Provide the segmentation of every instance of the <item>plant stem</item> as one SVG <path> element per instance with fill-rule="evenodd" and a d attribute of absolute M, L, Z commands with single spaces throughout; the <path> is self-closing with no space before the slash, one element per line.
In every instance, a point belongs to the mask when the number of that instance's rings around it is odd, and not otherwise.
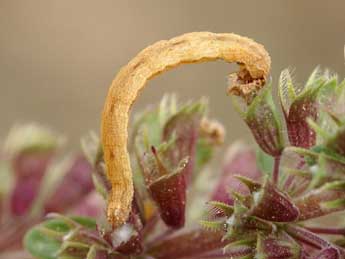
<path fill-rule="evenodd" d="M 309 227 L 304 227 L 308 230 L 314 233 L 321 234 L 338 235 L 345 235 L 345 228 L 327 228 Z"/>
<path fill-rule="evenodd" d="M 281 155 L 279 155 L 274 157 L 274 162 L 273 175 L 272 173 L 273 177 L 273 182 L 276 186 L 277 185 L 279 178 L 279 169 L 280 165 Z"/>
<path fill-rule="evenodd" d="M 169 228 L 167 229 L 162 233 L 149 242 L 148 241 L 148 246 L 152 246 L 156 243 L 166 238 L 170 235 L 174 233 L 175 231 L 175 229 Z"/>
<path fill-rule="evenodd" d="M 301 242 L 309 245 L 318 249 L 321 249 L 330 245 L 330 243 L 317 235 L 310 231 L 305 228 L 293 225 L 289 225 L 285 227 L 285 231 L 290 235 Z"/>

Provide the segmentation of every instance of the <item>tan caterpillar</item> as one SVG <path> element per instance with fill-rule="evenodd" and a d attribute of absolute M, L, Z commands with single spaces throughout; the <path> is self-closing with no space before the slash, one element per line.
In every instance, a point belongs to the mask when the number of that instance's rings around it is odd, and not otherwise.
<path fill-rule="evenodd" d="M 128 136 L 127 129 L 131 107 L 146 84 L 148 80 L 159 74 L 182 64 L 212 61 L 220 59 L 230 63 L 235 62 L 240 63 L 240 71 L 231 77 L 234 83 L 228 92 L 243 97 L 246 101 L 250 100 L 250 96 L 264 85 L 270 69 L 270 58 L 263 46 L 248 38 L 234 34 L 202 32 L 189 33 L 167 40 L 157 42 L 143 50 L 125 66 L 119 72 L 111 84 L 104 107 L 101 126 L 102 142 L 107 170 L 107 175 L 112 187 L 108 200 L 107 217 L 109 222 L 115 227 L 124 223 L 127 219 L 131 210 L 131 204 L 133 196 L 133 186 L 131 166 L 127 148 Z"/>

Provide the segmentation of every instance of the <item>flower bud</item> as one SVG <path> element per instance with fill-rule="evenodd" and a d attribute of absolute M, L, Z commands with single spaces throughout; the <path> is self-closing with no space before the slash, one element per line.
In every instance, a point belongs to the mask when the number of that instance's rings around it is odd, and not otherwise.
<path fill-rule="evenodd" d="M 262 189 L 258 192 L 254 193 L 254 203 L 252 208 L 250 214 L 265 220 L 276 222 L 291 222 L 296 221 L 299 217 L 299 210 L 292 201 L 292 199 L 282 192 L 275 186 L 271 184 L 269 180 L 266 180 L 264 184 Z"/>
<path fill-rule="evenodd" d="M 271 91 L 272 91 L 270 86 L 267 86 L 260 95 L 256 96 L 255 98 L 248 108 L 244 115 L 244 119 L 252 132 L 256 141 L 263 151 L 272 156 L 279 156 L 281 153 L 284 147 L 282 131 L 280 119 L 275 106 L 272 96 Z"/>

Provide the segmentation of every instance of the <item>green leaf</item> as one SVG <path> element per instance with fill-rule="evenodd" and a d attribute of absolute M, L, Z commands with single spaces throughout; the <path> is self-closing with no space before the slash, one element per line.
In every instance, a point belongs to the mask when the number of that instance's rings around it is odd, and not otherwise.
<path fill-rule="evenodd" d="M 138 150 L 142 151 L 151 147 L 149 146 L 154 146 L 158 147 L 161 142 L 161 137 L 163 128 L 165 124 L 177 111 L 177 100 L 175 95 L 165 95 L 162 99 L 161 103 L 157 108 L 146 110 L 140 114 L 135 118 L 133 130 L 133 138 L 135 142 L 134 144 Z"/>
<path fill-rule="evenodd" d="M 274 158 L 261 150 L 262 149 L 258 148 L 256 150 L 256 159 L 257 165 L 260 171 L 268 175 L 269 175 L 272 173 L 274 165 Z"/>
<path fill-rule="evenodd" d="M 71 219 L 76 222 L 85 227 L 89 229 L 96 229 L 97 226 L 96 221 L 94 218 L 89 217 L 73 216 L 72 215 Z"/>
<path fill-rule="evenodd" d="M 316 80 L 321 77 L 322 73 L 322 72 L 319 66 L 317 66 L 313 71 L 311 75 L 309 77 L 305 85 L 306 88 L 308 88 L 312 87 L 315 83 Z"/>
<path fill-rule="evenodd" d="M 211 208 L 212 209 L 216 209 L 214 210 L 221 211 L 225 216 L 230 217 L 233 213 L 234 209 L 233 206 L 227 204 L 222 202 L 216 201 L 211 201 L 207 203 Z"/>
<path fill-rule="evenodd" d="M 57 257 L 58 252 L 61 246 L 61 243 L 57 240 L 41 233 L 37 228 L 34 228 L 28 231 L 24 238 L 24 245 L 27 250 L 34 256 L 40 259 L 56 259 Z"/>
<path fill-rule="evenodd" d="M 291 75 L 289 69 L 285 69 L 281 72 L 279 80 L 279 96 L 281 104 L 285 113 L 288 113 L 289 108 L 292 102 L 295 100 L 297 95 L 294 87 Z"/>
<path fill-rule="evenodd" d="M 311 75 L 308 80 L 304 88 L 300 94 L 299 94 L 298 98 L 305 98 L 305 96 L 310 95 L 315 95 L 316 96 L 322 88 L 324 88 L 330 81 L 330 77 L 327 71 L 323 72 L 318 68 L 316 68 Z"/>
<path fill-rule="evenodd" d="M 343 156 L 345 156 L 345 125 L 344 125 L 340 127 L 339 127 L 333 136 L 329 138 L 326 142 L 326 146 L 330 149 L 333 150 Z"/>
<path fill-rule="evenodd" d="M 199 138 L 197 142 L 196 151 L 195 171 L 198 172 L 200 172 L 201 168 L 210 161 L 213 155 L 213 153 L 214 147 L 210 144 L 209 144 L 207 140 L 202 138 Z"/>
<path fill-rule="evenodd" d="M 220 231 L 225 229 L 226 225 L 227 224 L 223 221 L 214 221 L 200 220 L 199 223 L 203 228 L 209 231 Z"/>
<path fill-rule="evenodd" d="M 72 217 L 70 218 L 62 216 L 57 215 L 58 218 L 51 219 L 46 221 L 41 224 L 34 227 L 27 232 L 24 238 L 24 247 L 34 256 L 40 259 L 57 259 L 60 250 L 62 245 L 62 240 L 57 239 L 56 237 L 61 235 L 61 234 L 65 235 L 69 233 L 73 224 L 79 224 L 89 229 L 96 229 L 96 223 L 94 219 L 85 217 Z M 48 231 L 44 231 L 45 228 Z"/>
<path fill-rule="evenodd" d="M 321 203 L 321 207 L 322 209 L 326 209 L 330 210 L 335 209 L 339 210 L 340 209 L 344 209 L 345 207 L 345 199 L 339 199 L 335 200 L 324 202 Z"/>

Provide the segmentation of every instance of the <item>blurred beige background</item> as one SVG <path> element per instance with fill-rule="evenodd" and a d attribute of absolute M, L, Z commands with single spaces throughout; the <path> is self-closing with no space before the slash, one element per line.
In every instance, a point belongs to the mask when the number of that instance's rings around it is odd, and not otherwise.
<path fill-rule="evenodd" d="M 38 121 L 66 134 L 75 148 L 78 144 L 80 136 L 91 130 L 99 130 L 101 111 L 108 87 L 119 68 L 143 48 L 159 39 L 166 39 L 185 32 L 194 31 L 233 32 L 250 37 L 265 45 L 272 57 L 273 64 L 272 77 L 275 84 L 281 70 L 287 67 L 296 68 L 296 79 L 300 82 L 304 82 L 307 76 L 317 64 L 331 69 L 344 78 L 344 62 L 343 51 L 345 39 L 345 1 L 242 1 L 220 0 L 207 1 L 197 0 L 176 0 L 172 1 L 154 0 L 121 1 L 115 0 L 0 0 L 0 139 L 4 136 L 12 124 L 17 122 Z M 226 125 L 228 133 L 227 137 L 228 143 L 239 137 L 248 139 L 249 133 L 225 95 L 226 83 L 226 75 L 234 68 L 221 62 L 181 67 L 152 80 L 133 109 L 141 109 L 147 104 L 157 102 L 165 92 L 176 92 L 184 99 L 209 95 L 212 115 L 219 118 Z"/>

